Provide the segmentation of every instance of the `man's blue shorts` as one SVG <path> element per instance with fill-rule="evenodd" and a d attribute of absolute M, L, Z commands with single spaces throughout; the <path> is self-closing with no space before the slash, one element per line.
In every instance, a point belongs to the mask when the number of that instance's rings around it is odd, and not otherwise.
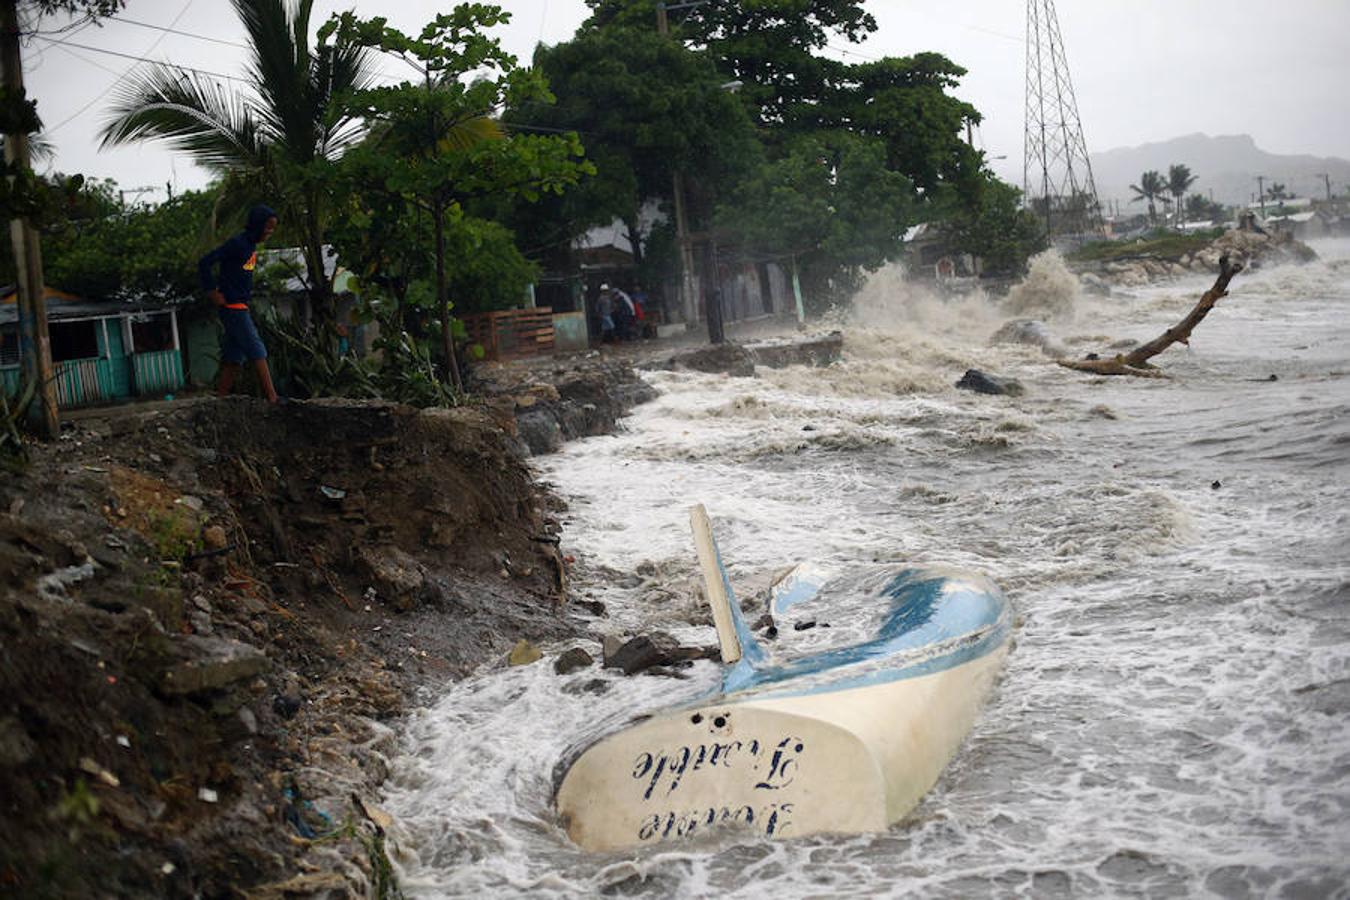
<path fill-rule="evenodd" d="M 258 333 L 254 322 L 248 309 L 235 309 L 221 308 L 219 312 L 224 331 L 221 343 L 221 354 L 222 362 L 228 364 L 238 364 L 247 361 L 267 359 L 267 351 Z"/>

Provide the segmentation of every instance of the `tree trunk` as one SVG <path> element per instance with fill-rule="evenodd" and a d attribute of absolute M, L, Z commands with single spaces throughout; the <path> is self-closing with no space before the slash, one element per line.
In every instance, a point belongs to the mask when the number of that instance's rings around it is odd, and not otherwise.
<path fill-rule="evenodd" d="M 1221 298 L 1227 295 L 1227 287 L 1232 278 L 1244 268 L 1242 264 L 1231 264 L 1227 255 L 1220 258 L 1220 272 L 1213 286 L 1203 295 L 1196 305 L 1182 321 L 1151 341 L 1141 345 L 1126 354 L 1121 354 L 1109 359 L 1059 360 L 1060 365 L 1077 370 L 1106 375 L 1130 375 L 1144 377 L 1165 377 L 1148 361 L 1175 343 L 1188 344 L 1191 333 Z"/>
<path fill-rule="evenodd" d="M 17 277 L 17 297 L 20 314 L 20 345 L 26 377 L 34 384 L 41 414 L 41 434 L 50 439 L 58 436 L 60 427 L 46 308 L 39 234 L 26 218 L 14 218 L 9 224 Z M 0 0 L 0 63 L 4 86 L 15 103 L 24 96 L 16 0 Z M 28 135 L 24 133 L 5 134 L 5 160 L 21 172 L 30 169 Z"/>
<path fill-rule="evenodd" d="M 309 311 L 317 322 L 320 332 L 331 330 L 336 320 L 332 291 L 332 283 L 327 274 L 324 259 L 324 245 L 322 229 L 319 223 L 315 200 L 311 199 L 306 213 L 304 257 L 310 283 L 309 298 L 311 307 Z M 308 314 L 301 319 L 307 328 L 310 323 Z"/>
<path fill-rule="evenodd" d="M 434 223 L 436 256 L 436 289 L 437 305 L 442 317 L 442 334 L 443 352 L 449 376 L 448 381 L 458 391 L 463 391 L 454 348 L 452 323 L 445 268 L 444 210 L 439 203 L 434 213 L 435 219 Z"/>
<path fill-rule="evenodd" d="M 643 263 L 643 254 L 640 230 L 634 222 L 625 220 L 625 226 L 632 253 L 634 264 L 638 271 L 640 271 Z"/>

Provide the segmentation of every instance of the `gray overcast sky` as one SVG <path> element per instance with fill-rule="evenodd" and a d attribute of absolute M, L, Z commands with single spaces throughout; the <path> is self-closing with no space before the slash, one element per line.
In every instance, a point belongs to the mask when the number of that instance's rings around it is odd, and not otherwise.
<path fill-rule="evenodd" d="M 1058 16 L 1089 150 L 1094 152 L 1166 139 L 1190 133 L 1251 134 L 1261 148 L 1273 152 L 1350 157 L 1350 0 L 1129 0 L 1059 0 Z M 116 179 L 124 189 L 152 185 L 159 189 L 145 198 L 162 198 L 165 181 L 183 188 L 203 186 L 206 176 L 187 161 L 154 144 L 100 152 L 95 138 L 117 81 L 136 62 L 70 45 L 77 44 L 234 75 L 242 75 L 244 52 L 235 46 L 166 33 L 121 21 L 50 36 L 70 43 L 64 46 L 36 37 L 25 46 L 28 86 L 57 149 L 56 169 Z M 832 54 L 853 61 L 932 50 L 943 53 L 970 71 L 958 92 L 986 116 L 975 142 L 998 160 L 992 164 L 1002 176 L 1020 185 L 1023 146 L 1024 8 L 1023 0 L 874 0 L 866 3 L 880 29 L 860 47 L 834 40 Z M 121 17 L 230 42 L 242 42 L 244 36 L 230 5 L 222 0 L 131 0 Z M 527 62 L 536 43 L 568 40 L 587 12 L 583 0 L 505 0 L 514 20 L 500 31 L 505 47 Z M 332 11 L 355 7 L 361 15 L 388 15 L 393 25 L 413 31 L 450 4 L 426 0 L 316 0 L 315 27 Z M 399 75 L 400 62 L 389 60 L 384 70 Z M 50 32 L 62 23 L 46 19 L 41 30 Z"/>

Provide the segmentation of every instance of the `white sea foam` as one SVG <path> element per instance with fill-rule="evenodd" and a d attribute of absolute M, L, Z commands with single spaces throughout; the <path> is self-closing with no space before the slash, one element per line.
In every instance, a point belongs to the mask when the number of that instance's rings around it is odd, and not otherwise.
<path fill-rule="evenodd" d="M 1350 800 L 1350 498 L 1350 272 L 1348 243 L 1314 266 L 1245 273 L 1185 346 L 1158 357 L 1170 380 L 1098 379 L 1057 367 L 1032 347 L 985 345 L 1008 311 L 980 295 L 950 301 L 910 289 L 883 272 L 845 328 L 845 360 L 832 368 L 769 370 L 750 380 L 685 373 L 650 375 L 662 396 L 636 411 L 622 434 L 573 443 L 541 466 L 570 501 L 564 550 L 578 557 L 574 588 L 609 605 L 595 633 L 666 629 L 695 644 L 715 640 L 698 599 L 686 507 L 706 502 L 738 592 L 755 596 L 783 564 L 807 558 L 827 564 L 926 561 L 968 566 L 990 574 L 1014 599 L 1019 623 L 1004 679 L 961 753 L 911 818 L 881 834 L 772 842 L 736 834 L 633 853 L 586 855 L 569 844 L 551 811 L 552 770 L 570 743 L 610 719 L 660 707 L 713 687 L 717 668 L 700 662 L 686 681 L 587 671 L 560 679 L 547 661 L 516 669 L 490 669 L 460 684 L 414 718 L 385 801 L 398 818 L 399 867 L 413 896 L 673 897 L 1346 896 L 1345 817 Z M 1192 305 L 1210 279 L 1197 278 L 1098 301 L 1038 290 L 1037 313 L 1075 308 L 1073 349 L 1155 336 Z M 972 396 L 951 387 L 968 364 L 1014 375 L 1028 387 L 1022 398 Z"/>

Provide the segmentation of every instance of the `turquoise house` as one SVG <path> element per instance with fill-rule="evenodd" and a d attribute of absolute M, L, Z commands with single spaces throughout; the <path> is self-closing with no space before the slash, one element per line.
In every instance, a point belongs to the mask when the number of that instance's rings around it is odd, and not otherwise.
<path fill-rule="evenodd" d="M 159 397 L 182 389 L 185 379 L 177 309 L 161 303 L 92 302 L 49 288 L 46 292 L 47 314 L 59 407 L 72 408 L 121 402 L 136 397 Z M 0 294 L 0 375 L 7 393 L 14 394 L 20 382 L 20 335 L 15 292 L 12 287 Z"/>

